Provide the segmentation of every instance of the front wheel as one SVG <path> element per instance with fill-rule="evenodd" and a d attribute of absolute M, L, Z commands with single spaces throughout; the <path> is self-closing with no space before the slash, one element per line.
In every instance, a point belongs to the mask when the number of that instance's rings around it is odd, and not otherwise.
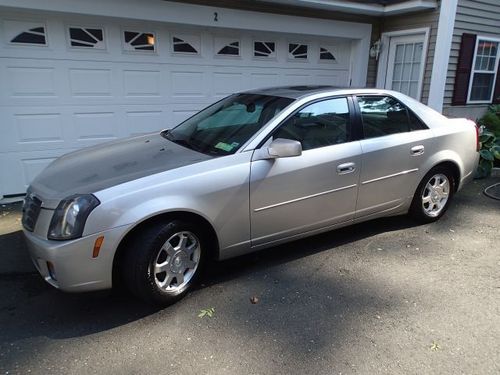
<path fill-rule="evenodd" d="M 455 182 L 452 174 L 447 168 L 441 167 L 435 167 L 424 176 L 415 193 L 410 210 L 410 215 L 421 222 L 432 222 L 438 220 L 444 214 L 448 207 L 455 189 Z"/>
<path fill-rule="evenodd" d="M 162 223 L 153 226 L 135 236 L 127 248 L 122 268 L 122 275 L 125 283 L 133 294 L 149 303 L 165 306 L 174 303 L 185 295 L 197 281 L 204 263 L 204 256 L 208 245 L 205 234 L 191 223 L 174 220 L 166 224 Z"/>

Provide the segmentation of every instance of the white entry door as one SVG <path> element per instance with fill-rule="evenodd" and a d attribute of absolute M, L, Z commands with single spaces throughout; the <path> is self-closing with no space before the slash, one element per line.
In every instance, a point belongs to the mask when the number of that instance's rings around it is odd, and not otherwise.
<path fill-rule="evenodd" d="M 385 88 L 401 92 L 420 101 L 424 71 L 424 55 L 425 33 L 413 35 L 395 36 L 390 38 L 389 46 L 387 71 L 385 83 Z"/>

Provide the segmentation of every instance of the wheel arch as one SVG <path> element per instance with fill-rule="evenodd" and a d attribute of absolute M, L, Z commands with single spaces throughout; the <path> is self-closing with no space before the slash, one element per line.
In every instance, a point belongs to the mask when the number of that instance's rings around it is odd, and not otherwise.
<path fill-rule="evenodd" d="M 454 192 L 458 192 L 457 191 L 460 185 L 461 177 L 461 171 L 459 166 L 455 161 L 451 160 L 444 160 L 446 161 L 442 161 L 435 165 L 430 168 L 426 173 L 426 174 L 433 169 L 437 167 L 443 167 L 449 169 L 453 176 L 454 180 Z"/>
<path fill-rule="evenodd" d="M 165 223 L 171 220 L 180 220 L 190 222 L 200 226 L 206 234 L 213 245 L 209 247 L 208 259 L 218 259 L 219 255 L 219 241 L 215 230 L 212 225 L 207 219 L 200 215 L 189 211 L 168 211 L 170 212 L 159 213 L 153 216 L 147 218 L 133 226 L 122 238 L 114 254 L 112 266 L 112 276 L 113 286 L 120 282 L 119 271 L 125 250 L 132 239 L 145 228 L 161 223 Z"/>

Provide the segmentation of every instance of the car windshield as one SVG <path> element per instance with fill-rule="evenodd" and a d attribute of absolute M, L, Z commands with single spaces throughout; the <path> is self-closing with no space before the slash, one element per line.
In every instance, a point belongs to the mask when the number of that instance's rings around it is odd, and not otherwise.
<path fill-rule="evenodd" d="M 171 130 L 162 132 L 162 136 L 169 140 L 196 151 L 211 155 L 221 156 L 235 153 L 239 147 L 249 140 L 258 130 L 293 101 L 293 99 L 282 97 L 253 94 L 235 94 L 224 99 L 203 110 Z"/>

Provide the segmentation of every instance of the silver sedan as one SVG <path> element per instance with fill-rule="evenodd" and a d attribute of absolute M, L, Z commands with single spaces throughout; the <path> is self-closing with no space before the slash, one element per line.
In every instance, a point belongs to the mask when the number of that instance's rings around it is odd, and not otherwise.
<path fill-rule="evenodd" d="M 472 177 L 478 162 L 478 134 L 474 122 L 463 119 L 449 119 L 420 103 L 397 92 L 373 89 L 337 89 L 329 87 L 296 86 L 256 90 L 232 95 L 203 110 L 173 129 L 96 146 L 64 155 L 46 168 L 29 187 L 24 206 L 23 225 L 34 265 L 49 284 L 66 291 L 90 291 L 122 285 L 146 301 L 164 305 L 178 300 L 192 287 L 210 258 L 225 259 L 318 233 L 383 216 L 410 214 L 419 221 L 432 222 L 444 214 L 453 195 Z"/>

